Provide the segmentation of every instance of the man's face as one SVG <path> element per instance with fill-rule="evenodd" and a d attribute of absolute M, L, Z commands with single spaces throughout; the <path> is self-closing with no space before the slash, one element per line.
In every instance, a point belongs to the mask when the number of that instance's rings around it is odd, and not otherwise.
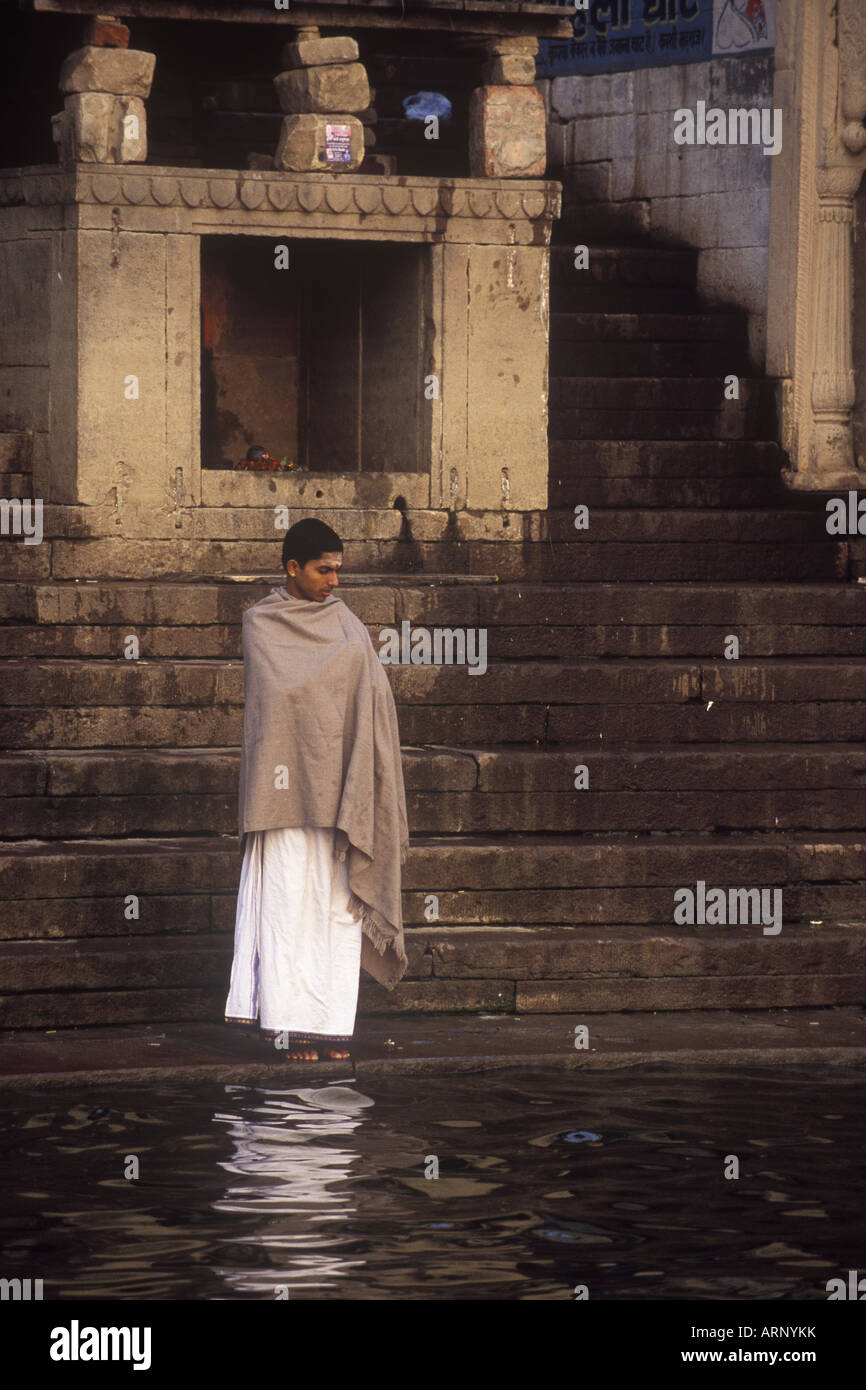
<path fill-rule="evenodd" d="M 302 567 L 296 560 L 289 559 L 286 566 L 287 578 L 286 588 L 293 597 L 311 601 L 323 602 L 338 586 L 338 572 L 342 564 L 342 552 L 325 552 Z"/>

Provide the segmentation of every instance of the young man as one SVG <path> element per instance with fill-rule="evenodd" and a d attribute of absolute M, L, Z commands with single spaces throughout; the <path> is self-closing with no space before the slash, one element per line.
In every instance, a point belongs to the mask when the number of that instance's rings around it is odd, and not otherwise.
<path fill-rule="evenodd" d="M 406 970 L 400 895 L 400 871 L 409 847 L 396 708 L 387 678 L 365 628 L 336 595 L 343 545 L 336 533 L 321 521 L 307 517 L 288 530 L 281 555 L 287 582 L 248 609 L 243 618 L 245 713 L 239 796 L 239 837 L 243 854 L 236 916 L 234 958 L 225 1021 L 255 1023 L 272 1036 L 288 1035 L 287 1059 L 346 1058 L 354 1027 L 361 967 L 391 990 Z"/>

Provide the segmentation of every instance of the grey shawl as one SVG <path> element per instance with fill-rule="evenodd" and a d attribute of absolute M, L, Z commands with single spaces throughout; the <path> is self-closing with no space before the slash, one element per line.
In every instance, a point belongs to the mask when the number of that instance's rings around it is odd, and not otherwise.
<path fill-rule="evenodd" d="M 242 618 L 245 710 L 239 793 L 239 839 L 242 848 L 246 832 L 298 826 L 336 828 L 339 859 L 347 858 L 352 909 L 363 922 L 361 966 L 389 990 L 400 980 L 407 966 L 403 937 L 401 901 L 401 866 L 408 852 L 408 829 L 396 710 L 388 679 L 364 626 L 335 594 L 320 602 L 296 599 L 276 586 L 271 593 L 248 609 Z"/>

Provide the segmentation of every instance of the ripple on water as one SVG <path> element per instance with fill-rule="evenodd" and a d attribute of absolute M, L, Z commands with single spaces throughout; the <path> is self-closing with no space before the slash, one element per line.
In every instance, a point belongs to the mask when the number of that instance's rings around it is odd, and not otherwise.
<path fill-rule="evenodd" d="M 285 1088 L 206 1084 L 102 1089 L 100 1093 L 6 1095 L 3 1110 L 2 1275 L 43 1278 L 46 1298 L 92 1299 L 435 1298 L 572 1299 L 576 1285 L 586 1284 L 593 1298 L 824 1299 L 826 1279 L 863 1261 L 858 1243 L 860 1158 L 866 1137 L 858 1076 L 831 1069 L 710 1071 L 662 1067 L 615 1073 L 522 1071 L 430 1077 L 380 1077 L 365 1084 Z M 140 1161 L 137 1181 L 123 1176 L 129 1154 Z M 739 1180 L 725 1179 L 729 1155 L 739 1157 Z"/>

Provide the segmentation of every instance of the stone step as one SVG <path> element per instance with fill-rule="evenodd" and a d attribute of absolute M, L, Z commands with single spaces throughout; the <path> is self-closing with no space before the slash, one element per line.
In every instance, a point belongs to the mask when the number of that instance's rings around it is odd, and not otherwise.
<path fill-rule="evenodd" d="M 368 625 L 414 622 L 580 628 L 625 623 L 640 627 L 696 626 L 696 613 L 705 624 L 856 626 L 866 623 L 861 587 L 847 584 L 711 584 L 685 587 L 675 584 L 558 584 L 521 581 L 494 583 L 489 576 L 469 576 L 446 583 L 427 584 L 425 576 L 368 576 L 348 575 L 338 591 L 341 599 Z M 230 628 L 240 626 L 244 611 L 271 590 L 268 579 L 251 583 L 212 580 L 191 576 L 185 584 L 163 581 L 50 582 L 31 586 L 0 584 L 0 615 L 10 624 L 70 627 L 133 626 L 152 629 L 214 625 Z"/>
<path fill-rule="evenodd" d="M 625 582 L 709 584 L 716 583 L 834 583 L 848 578 L 848 545 L 825 536 L 823 541 L 790 543 L 771 540 L 748 542 L 717 540 L 693 541 L 623 542 L 608 539 L 604 545 L 581 544 L 590 531 L 575 532 L 576 541 L 517 546 L 479 545 L 473 548 L 473 570 L 489 564 L 501 581 L 536 583 L 543 580 L 553 583 L 606 583 Z"/>
<path fill-rule="evenodd" d="M 502 580 L 596 582 L 616 581 L 685 582 L 827 582 L 847 577 L 847 545 L 825 536 L 823 542 L 797 547 L 772 541 L 750 544 L 680 541 L 649 544 L 607 541 L 604 546 L 568 543 L 532 542 L 533 513 L 524 524 L 514 512 L 497 515 L 498 534 L 459 543 L 346 542 L 344 553 L 345 569 L 392 574 L 439 572 L 447 565 L 453 575 L 488 574 Z M 10 544 L 0 547 L 0 579 L 25 585 L 45 583 L 51 580 L 182 579 L 205 572 L 210 558 L 214 579 L 240 574 L 279 583 L 279 546 L 277 542 L 114 541 L 55 541 L 36 546 Z M 514 536 L 515 544 L 501 544 L 502 536 Z"/>
<path fill-rule="evenodd" d="M 652 247 L 590 245 L 587 269 L 575 269 L 575 245 L 581 244 L 580 231 L 575 231 L 567 244 L 553 244 L 550 249 L 550 273 L 551 285 L 595 283 L 609 285 L 653 286 L 676 286 L 694 289 L 697 270 L 697 251 L 689 248 L 675 249 Z M 560 223 L 556 229 L 558 243 L 571 231 Z"/>
<path fill-rule="evenodd" d="M 688 394 L 685 390 L 678 406 L 669 405 L 657 408 L 602 407 L 574 405 L 567 407 L 551 406 L 549 413 L 549 433 L 551 439 L 668 440 L 754 440 L 768 437 L 761 407 L 739 402 L 720 402 L 716 408 L 689 408 Z M 629 387 L 630 379 L 623 378 L 607 384 Z"/>
<path fill-rule="evenodd" d="M 385 665 L 398 706 L 439 704 L 500 706 L 519 702 L 531 690 L 532 699 L 556 706 L 645 702 L 763 701 L 767 702 L 844 701 L 866 699 L 866 659 L 769 659 L 761 661 L 745 657 L 694 664 L 666 661 L 496 663 L 475 674 L 464 665 Z M 88 660 L 8 660 L 0 670 L 0 705 L 17 710 L 82 709 L 119 706 L 146 710 L 243 706 L 243 671 L 241 662 L 190 660 Z"/>
<path fill-rule="evenodd" d="M 801 506 L 795 503 L 784 508 L 724 509 L 679 509 L 670 514 L 658 509 L 601 508 L 591 511 L 586 528 L 576 529 L 574 509 L 551 508 L 546 515 L 546 535 L 555 542 L 571 542 L 576 545 L 620 543 L 648 544 L 669 543 L 704 545 L 708 543 L 748 544 L 765 540 L 774 544 L 822 542 L 833 548 L 839 542 L 827 534 L 825 510 L 806 500 Z"/>
<path fill-rule="evenodd" d="M 731 632 L 739 636 L 743 653 L 752 656 L 817 655 L 865 655 L 866 617 L 859 587 L 851 585 L 670 585 L 488 584 L 476 575 L 465 584 L 425 585 L 416 578 L 402 587 L 391 582 L 356 584 L 354 575 L 340 589 L 341 598 L 365 623 L 377 649 L 382 629 L 402 624 L 485 627 L 490 660 L 603 656 L 655 657 L 718 656 Z M 138 635 L 145 657 L 240 659 L 241 621 L 244 610 L 269 591 L 270 584 L 190 582 L 183 585 L 166 581 L 93 584 L 0 585 L 0 611 L 8 622 L 0 631 L 0 651 L 6 657 L 118 657 L 130 632 Z"/>
<path fill-rule="evenodd" d="M 642 542 L 667 541 L 703 543 L 708 540 L 749 542 L 757 537 L 777 543 L 794 539 L 828 539 L 826 509 L 823 499 L 795 494 L 787 498 L 784 506 L 773 508 L 678 508 L 668 516 L 656 508 L 642 509 L 635 506 L 602 509 L 593 517 L 592 524 L 575 536 L 573 509 L 557 508 L 519 512 L 463 512 L 457 527 L 464 545 L 506 542 L 516 547 L 524 543 L 571 540 L 587 543 L 595 539 Z M 265 508 L 245 508 L 237 528 L 243 534 L 226 543 L 240 547 L 251 542 L 259 542 L 272 565 L 275 547 L 272 509 Z M 77 547 L 85 557 L 92 547 L 104 544 L 99 539 L 78 540 Z M 140 547 L 150 545 L 158 553 L 163 541 L 139 542 Z M 178 543 L 190 548 L 197 543 L 189 539 Z M 413 529 L 415 514 L 410 513 L 408 524 Z M 352 555 L 351 542 L 347 542 L 346 556 Z M 617 417 L 615 411 L 605 411 L 611 420 Z M 68 542 L 57 540 L 55 551 Z M 232 524 L 223 520 L 220 525 L 227 528 Z"/>
<path fill-rule="evenodd" d="M 429 924 L 430 894 L 437 894 L 438 924 L 542 923 L 577 924 L 672 924 L 675 889 L 703 881 L 709 886 L 782 887 L 786 921 L 864 921 L 866 837 L 850 830 L 823 834 L 771 831 L 720 836 L 687 834 L 541 835 L 415 835 L 403 873 L 404 920 L 411 926 Z M 0 939 L 35 940 L 201 932 L 232 929 L 241 861 L 237 836 L 153 837 L 10 841 L 0 844 L 0 898 L 11 906 L 0 918 Z M 125 914 L 128 894 L 138 894 L 140 918 L 131 926 Z"/>
<path fill-rule="evenodd" d="M 777 508 L 791 504 L 791 496 L 779 477 L 741 476 L 729 477 L 688 478 L 632 477 L 550 477 L 549 494 L 552 508 L 572 508 L 578 504 L 606 509 L 641 508 L 660 508 L 673 512 L 683 509 L 728 509 Z"/>
<path fill-rule="evenodd" d="M 683 314 L 707 312 L 691 286 L 659 286 L 597 281 L 581 277 L 576 271 L 574 282 L 560 280 L 551 284 L 551 298 L 557 312 L 652 313 L 672 313 Z"/>
<path fill-rule="evenodd" d="M 595 738 L 630 744 L 655 743 L 662 740 L 689 744 L 713 739 L 719 742 L 862 742 L 866 737 L 866 718 L 861 697 L 850 700 L 766 700 L 661 702 L 636 696 L 635 703 L 549 704 L 534 695 L 516 702 L 461 704 L 445 703 L 405 705 L 398 701 L 401 735 L 406 744 L 438 743 L 458 747 L 496 741 L 504 746 L 535 741 L 553 745 Z M 7 748 L 220 747 L 239 745 L 242 731 L 242 709 L 223 705 L 205 709 L 118 705 L 83 709 L 63 708 L 40 715 L 21 709 L 10 710 L 5 719 Z"/>
<path fill-rule="evenodd" d="M 694 377 L 687 379 L 664 377 L 630 377 L 626 379 L 596 375 L 589 376 L 552 376 L 550 383 L 550 409 L 600 411 L 612 410 L 650 414 L 660 411 L 668 411 L 673 415 L 703 411 L 728 415 L 755 410 L 770 394 L 772 383 L 742 377 L 739 382 L 739 399 L 726 401 L 724 379 L 720 377 Z"/>
<path fill-rule="evenodd" d="M 550 377 L 603 375 L 613 378 L 651 376 L 666 376 L 681 378 L 716 376 L 720 379 L 731 373 L 746 376 L 749 370 L 746 342 L 732 339 L 706 342 L 641 340 L 596 342 L 556 340 L 550 346 Z"/>
<path fill-rule="evenodd" d="M 239 625 L 245 610 L 280 584 L 280 575 L 275 571 L 272 576 L 249 579 L 229 575 L 217 578 L 191 573 L 183 580 L 50 580 L 43 584 L 25 585 L 0 582 L 0 617 L 7 622 L 58 625 L 133 623 L 139 626 Z M 368 574 L 351 572 L 341 576 L 338 595 L 363 622 L 393 622 L 420 611 L 434 612 L 445 619 L 465 620 L 469 595 L 475 613 L 479 594 L 497 586 L 492 575 Z"/>
<path fill-rule="evenodd" d="M 833 627 L 809 622 L 739 626 L 732 633 L 732 623 L 675 624 L 627 623 L 623 616 L 616 624 L 565 622 L 558 626 L 548 619 L 538 624 L 508 625 L 508 614 L 487 631 L 487 659 L 493 663 L 532 660 L 567 660 L 574 657 L 687 658 L 718 658 L 731 634 L 739 638 L 742 654 L 752 657 L 804 656 L 825 657 L 866 656 L 866 620 L 858 616 L 853 626 L 840 626 L 836 613 Z M 52 628 L 24 624 L 0 629 L 0 655 L 7 658 L 118 658 L 130 633 L 130 625 L 110 626 L 65 625 Z M 139 635 L 143 654 L 150 659 L 212 659 L 239 660 L 241 656 L 241 627 L 237 625 L 148 626 Z M 380 624 L 366 624 L 373 646 L 380 651 L 385 628 Z M 453 624 L 456 618 L 427 613 L 425 621 Z M 473 613 L 470 625 L 480 626 Z M 419 620 L 412 618 L 413 628 L 421 625 Z"/>
<path fill-rule="evenodd" d="M 640 340 L 678 342 L 740 342 L 746 321 L 745 313 L 727 310 L 698 312 L 686 314 L 578 312 L 552 312 L 550 318 L 550 343 L 563 341 L 626 342 Z"/>
<path fill-rule="evenodd" d="M 766 477 L 778 478 L 787 458 L 778 444 L 770 440 L 741 441 L 737 440 L 666 441 L 555 439 L 549 445 L 550 473 L 552 479 L 576 477 L 669 478 L 703 479 L 707 478 Z"/>
<path fill-rule="evenodd" d="M 866 985 L 866 931 L 859 927 L 818 929 L 785 924 L 776 938 L 766 938 L 759 927 L 717 929 L 717 936 L 697 936 L 687 928 L 663 934 L 616 926 L 601 932 L 540 929 L 415 929 L 406 932 L 409 969 L 393 995 L 363 978 L 359 998 L 359 1014 L 395 1014 L 488 1009 L 510 1012 L 606 1012 L 614 1008 L 647 1010 L 748 1007 L 754 1008 L 861 1003 Z M 0 1027 L 23 1028 L 222 1017 L 232 956 L 232 934 L 215 933 L 197 938 L 175 936 L 59 942 L 3 943 L 0 948 L 4 993 L 0 1001 Z"/>
<path fill-rule="evenodd" d="M 417 833 L 499 834 L 508 832 L 705 831 L 866 829 L 866 747 L 693 748 L 601 751 L 593 745 L 553 750 L 403 748 L 403 763 L 410 826 Z M 0 756 L 4 832 L 8 836 L 49 838 L 236 833 L 239 751 L 229 749 L 17 753 Z M 588 769 L 590 795 L 578 795 L 573 784 L 577 767 Z"/>
<path fill-rule="evenodd" d="M 866 662 L 860 659 L 779 659 L 692 663 L 673 660 L 565 663 L 501 663 L 474 677 L 465 668 L 387 667 L 398 708 L 402 741 L 409 745 L 546 743 L 605 739 L 617 742 L 858 742 L 866 738 Z M 0 673 L 0 703 L 5 705 L 6 748 L 238 747 L 243 731 L 241 663 L 190 661 L 103 662 L 95 661 L 7 661 Z"/>

